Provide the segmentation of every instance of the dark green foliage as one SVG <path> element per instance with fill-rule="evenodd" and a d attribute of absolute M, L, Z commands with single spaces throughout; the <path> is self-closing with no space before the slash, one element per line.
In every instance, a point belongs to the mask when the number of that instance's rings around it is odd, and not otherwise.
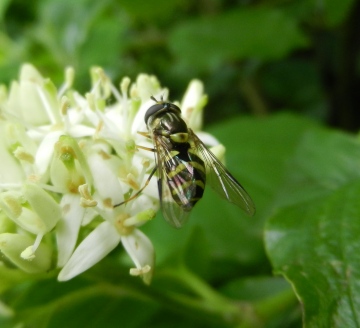
<path fill-rule="evenodd" d="M 312 0 L 263 2 L 243 1 L 239 2 L 207 0 L 198 2 L 174 0 L 170 1 L 160 0 L 148 2 L 128 0 L 116 1 L 111 0 L 101 1 L 83 0 L 79 1 L 39 0 L 28 2 L 17 0 L 3 0 L 0 6 L 0 17 L 2 29 L 0 33 L 0 69 L 1 81 L 6 82 L 15 77 L 21 62 L 31 62 L 46 76 L 51 76 L 55 83 L 61 83 L 65 66 L 71 65 L 77 70 L 76 85 L 83 91 L 88 89 L 88 66 L 101 65 L 115 81 L 126 74 L 134 78 L 140 71 L 156 74 L 162 83 L 170 88 L 172 100 L 178 99 L 189 80 L 197 76 L 203 80 L 211 100 L 206 120 L 215 121 L 244 112 L 260 115 L 268 114 L 283 108 L 301 113 L 345 128 L 356 129 L 360 120 L 355 109 L 358 99 L 354 89 L 358 80 L 357 57 L 359 52 L 357 39 L 359 6 L 352 0 L 340 1 L 335 0 L 319 1 Z"/>

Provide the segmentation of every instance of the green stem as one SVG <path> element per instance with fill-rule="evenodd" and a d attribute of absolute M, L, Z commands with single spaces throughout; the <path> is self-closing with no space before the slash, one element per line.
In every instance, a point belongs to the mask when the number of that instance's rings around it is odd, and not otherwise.
<path fill-rule="evenodd" d="M 74 307 L 85 300 L 105 295 L 110 297 L 117 298 L 125 297 L 125 296 L 140 300 L 151 301 L 153 300 L 135 289 L 125 287 L 121 286 L 121 287 L 103 283 L 100 283 L 95 285 L 77 290 L 58 298 L 51 302 L 35 307 L 28 308 L 18 313 L 18 319 L 22 322 L 31 323 L 35 327 L 46 327 L 45 322 L 50 319 L 51 315 L 56 311 L 60 311 L 64 309 Z"/>
<path fill-rule="evenodd" d="M 179 304 L 185 309 L 187 314 L 194 313 L 195 316 L 199 316 L 203 315 L 207 320 L 211 318 L 212 321 L 217 320 L 220 322 L 233 325 L 241 323 L 245 327 L 260 327 L 262 326 L 257 315 L 255 314 L 253 305 L 247 302 L 240 302 L 231 300 L 216 292 L 214 289 L 198 276 L 194 274 L 185 267 L 181 266 L 173 270 L 162 271 L 159 275 L 165 275 L 177 280 L 182 285 L 186 287 L 199 297 L 176 293 L 172 293 L 168 291 L 164 292 L 169 302 L 170 298 L 174 303 L 175 309 L 179 309 Z"/>
<path fill-rule="evenodd" d="M 226 299 L 221 295 L 219 294 L 200 278 L 185 267 L 183 266 L 175 270 L 171 270 L 170 274 L 172 278 L 175 278 L 192 290 L 196 294 L 202 298 L 212 303 L 222 302 Z"/>
<path fill-rule="evenodd" d="M 30 322 L 36 325 L 40 321 L 51 317 L 54 312 L 70 307 L 73 307 L 85 300 L 101 296 L 106 296 L 117 299 L 122 298 L 130 298 L 163 305 L 170 310 L 181 314 L 203 323 L 206 322 L 222 325 L 226 324 L 230 326 L 241 328 L 262 327 L 273 318 L 284 312 L 289 308 L 294 306 L 296 299 L 292 291 L 289 290 L 264 300 L 255 303 L 251 302 L 242 302 L 226 298 L 214 290 L 205 282 L 196 275 L 185 268 L 180 268 L 159 275 L 170 276 L 173 283 L 176 281 L 187 288 L 195 294 L 195 296 L 190 293 L 184 293 L 168 290 L 163 288 L 163 284 L 160 284 L 156 287 L 149 287 L 141 284 L 136 281 L 125 279 L 122 285 L 116 285 L 102 282 L 70 293 L 51 302 L 34 308 L 28 308 L 20 313 L 22 319 L 26 322 Z"/>
<path fill-rule="evenodd" d="M 181 303 L 187 310 L 187 314 L 191 311 L 198 313 L 201 312 L 208 315 L 210 313 L 219 318 L 224 322 L 235 324 L 240 328 L 251 327 L 261 327 L 267 322 L 285 312 L 296 305 L 298 301 L 292 289 L 288 289 L 282 292 L 260 301 L 252 303 L 250 302 L 241 302 L 229 299 L 218 293 L 209 285 L 185 267 L 181 266 L 176 269 L 160 273 L 160 275 L 166 275 L 176 279 L 180 283 L 192 291 L 195 295 L 199 296 L 199 298 L 177 293 L 170 294 L 167 290 L 166 295 L 174 301 L 176 308 Z"/>
<path fill-rule="evenodd" d="M 295 295 L 292 289 L 289 289 L 284 291 L 269 298 L 260 301 L 255 304 L 254 305 L 255 310 L 258 315 L 266 321 L 282 313 L 287 311 L 291 307 L 298 304 L 298 300 Z"/>
<path fill-rule="evenodd" d="M 269 111 L 267 105 L 261 95 L 255 84 L 255 82 L 248 78 L 249 79 L 245 79 L 240 82 L 240 88 L 250 107 L 253 113 L 257 116 L 265 116 L 267 115 Z"/>

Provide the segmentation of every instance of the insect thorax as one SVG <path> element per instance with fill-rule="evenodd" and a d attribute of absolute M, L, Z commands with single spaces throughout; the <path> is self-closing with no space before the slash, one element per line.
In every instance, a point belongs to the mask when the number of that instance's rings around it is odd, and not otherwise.
<path fill-rule="evenodd" d="M 156 145 L 164 175 L 163 177 L 166 181 L 166 186 L 159 193 L 164 197 L 162 201 L 166 203 L 169 198 L 161 194 L 168 188 L 172 201 L 176 203 L 182 211 L 189 212 L 203 195 L 206 181 L 206 174 L 205 163 L 198 155 L 196 151 L 187 126 L 185 122 L 181 117 L 181 112 L 179 108 L 173 104 L 167 103 L 163 104 L 156 104 L 149 109 L 145 117 L 145 121 Z"/>
<path fill-rule="evenodd" d="M 178 143 L 183 143 L 188 141 L 188 129 L 186 124 L 179 114 L 172 112 L 165 112 L 156 116 L 148 121 L 148 127 L 154 134 L 164 136 L 170 138 L 171 142 Z"/>

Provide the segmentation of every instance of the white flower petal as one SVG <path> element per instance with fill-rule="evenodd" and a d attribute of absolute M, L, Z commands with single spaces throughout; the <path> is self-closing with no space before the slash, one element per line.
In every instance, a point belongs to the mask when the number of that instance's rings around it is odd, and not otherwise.
<path fill-rule="evenodd" d="M 47 170 L 49 166 L 50 161 L 53 154 L 54 148 L 55 143 L 59 140 L 59 137 L 65 132 L 61 131 L 54 131 L 46 135 L 40 144 L 35 157 L 35 164 L 37 168 L 40 175 L 43 175 Z"/>
<path fill-rule="evenodd" d="M 225 157 L 225 147 L 221 144 L 214 146 L 210 148 L 211 152 L 222 162 L 224 163 Z"/>
<path fill-rule="evenodd" d="M 58 267 L 63 267 L 70 257 L 75 247 L 78 236 L 78 234 L 85 211 L 85 208 L 80 206 L 80 196 L 77 194 L 65 194 L 62 199 L 60 205 L 63 211 L 63 218 L 58 223 L 56 229 L 56 235 L 58 250 L 58 261 L 57 263 Z"/>
<path fill-rule="evenodd" d="M 141 269 L 147 266 L 150 266 L 150 271 L 143 274 L 142 278 L 143 278 L 145 283 L 150 283 L 152 277 L 154 265 L 155 257 L 154 249 L 152 244 L 148 237 L 143 233 L 139 230 L 134 230 L 132 234 L 122 237 L 122 244 L 134 263 L 137 269 Z"/>
<path fill-rule="evenodd" d="M 38 146 L 36 142 L 28 135 L 25 126 L 19 123 L 15 123 L 9 122 L 6 123 L 2 121 L 0 126 L 1 136 L 1 141 L 7 141 L 7 147 L 12 148 L 16 144 L 17 144 L 25 149 L 27 153 L 31 154 L 35 154 Z"/>
<path fill-rule="evenodd" d="M 117 177 L 111 168 L 111 164 L 112 158 L 104 159 L 100 154 L 96 153 L 88 156 L 88 163 L 94 179 L 94 184 L 98 193 L 102 199 L 114 199 L 114 204 L 123 201 L 123 192 L 120 184 Z"/>
<path fill-rule="evenodd" d="M 24 178 L 24 174 L 19 163 L 9 152 L 5 143 L 5 125 L 7 125 L 0 120 L 0 160 L 1 158 L 0 165 L 0 184 L 9 183 L 15 183 L 13 184 L 20 183 Z"/>
<path fill-rule="evenodd" d="M 68 132 L 68 134 L 75 138 L 79 138 L 89 136 L 93 136 L 95 133 L 95 128 L 82 125 L 78 124 L 80 125 L 74 125 L 70 126 L 67 132 Z"/>
<path fill-rule="evenodd" d="M 155 105 L 155 102 L 151 99 L 149 99 L 145 102 L 143 102 L 135 116 L 133 122 L 131 132 L 134 135 L 136 135 L 138 131 L 142 132 L 146 132 L 147 128 L 144 119 L 146 113 L 149 108 L 153 105 Z"/>
<path fill-rule="evenodd" d="M 115 229 L 113 225 L 106 221 L 104 221 L 98 226 L 82 241 L 66 264 L 60 272 L 58 278 L 59 281 L 66 281 L 80 274 L 88 269 L 101 260 L 117 246 L 121 238 Z"/>
<path fill-rule="evenodd" d="M 116 110 L 112 109 L 110 110 L 109 110 L 105 113 L 98 111 L 96 112 L 99 117 L 103 122 L 104 126 L 102 133 L 108 133 L 111 131 L 114 135 L 118 135 L 123 133 L 124 131 L 123 123 L 123 119 L 122 115 Z"/>
<path fill-rule="evenodd" d="M 203 117 L 202 113 L 203 109 L 207 102 L 207 96 L 203 94 L 203 85 L 201 81 L 195 79 L 191 81 L 186 91 L 182 101 L 181 106 L 182 115 L 188 124 L 193 130 L 197 131 L 201 129 L 202 125 L 202 117 Z"/>
<path fill-rule="evenodd" d="M 207 147 L 209 147 L 216 146 L 220 144 L 218 140 L 215 137 L 208 133 L 204 132 L 196 132 L 196 134 Z"/>
<path fill-rule="evenodd" d="M 150 197 L 151 197 L 152 201 L 156 200 L 157 202 L 159 199 L 159 195 L 157 178 L 153 176 L 149 182 L 149 183 L 143 191 L 142 194 L 147 196 Z M 149 174 L 145 175 L 144 182 L 148 178 Z M 143 208 L 145 207 L 140 207 Z"/>
<path fill-rule="evenodd" d="M 160 90 L 160 84 L 156 77 L 145 74 L 139 74 L 136 80 L 136 84 L 137 96 L 143 101 L 150 99 L 150 96 L 156 95 Z"/>
<path fill-rule="evenodd" d="M 26 63 L 22 65 L 19 78 L 20 81 L 32 81 L 32 82 L 37 84 L 42 85 L 44 81 L 44 79 L 38 70 L 32 65 L 28 63 Z"/>
<path fill-rule="evenodd" d="M 83 219 L 81 224 L 83 225 L 81 226 L 85 226 L 91 222 L 98 214 L 93 208 L 86 208 L 85 211 Z"/>
<path fill-rule="evenodd" d="M 24 183 L 23 186 L 23 194 L 26 199 L 30 205 L 32 209 L 38 216 L 42 226 L 44 230 L 42 231 L 40 230 L 41 233 L 46 233 L 53 229 L 56 224 L 60 219 L 62 217 L 62 213 L 58 203 L 54 199 L 49 193 L 36 184 L 32 183 Z"/>
<path fill-rule="evenodd" d="M 19 102 L 20 114 L 23 119 L 27 122 L 29 122 L 35 125 L 41 125 L 49 123 L 49 119 L 47 115 L 46 110 L 37 85 L 32 82 L 26 81 L 21 81 L 19 91 Z"/>
<path fill-rule="evenodd" d="M 190 82 L 182 100 L 181 105 L 182 115 L 188 119 L 190 118 L 191 112 L 190 112 L 193 108 L 200 100 L 203 94 L 204 89 L 203 84 L 200 80 L 195 79 Z"/>
<path fill-rule="evenodd" d="M 23 229 L 37 235 L 37 234 L 44 233 L 47 229 L 47 228 L 43 220 L 31 209 L 22 206 L 22 194 L 16 191 L 9 190 L 0 194 L 0 204 L 2 211 L 6 214 L 8 218 L 12 220 Z"/>

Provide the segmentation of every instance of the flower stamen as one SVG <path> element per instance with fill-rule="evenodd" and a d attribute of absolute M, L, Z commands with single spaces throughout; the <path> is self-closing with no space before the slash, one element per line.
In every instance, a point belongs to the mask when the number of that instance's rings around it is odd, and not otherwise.
<path fill-rule="evenodd" d="M 137 268 L 132 268 L 129 270 L 129 274 L 133 276 L 141 276 L 145 274 L 150 272 L 151 270 L 151 266 L 147 265 L 143 266 L 145 267 Z"/>
<path fill-rule="evenodd" d="M 140 186 L 135 177 L 132 173 L 128 173 L 126 179 L 123 181 L 125 182 L 133 189 L 135 190 L 139 190 L 140 188 Z"/>
<path fill-rule="evenodd" d="M 15 157 L 22 161 L 29 162 L 27 163 L 33 164 L 35 161 L 34 157 L 30 153 L 26 152 L 24 148 L 20 146 L 16 148 L 16 149 L 13 153 Z"/>
<path fill-rule="evenodd" d="M 120 235 L 127 236 L 125 235 L 129 235 L 133 232 L 134 228 L 134 225 L 130 225 L 128 226 L 124 223 L 130 218 L 129 214 L 125 213 L 119 213 L 115 221 L 115 226 Z"/>
<path fill-rule="evenodd" d="M 81 197 L 80 198 L 80 205 L 83 207 L 93 207 L 97 206 L 97 201 L 94 200 L 91 195 L 89 191 L 89 187 L 87 184 L 83 184 L 78 187 L 78 190 Z"/>
<path fill-rule="evenodd" d="M 40 244 L 44 234 L 40 233 L 37 236 L 35 241 L 33 245 L 28 247 L 20 254 L 21 258 L 25 259 L 26 260 L 31 261 L 36 257 L 35 253 Z"/>

